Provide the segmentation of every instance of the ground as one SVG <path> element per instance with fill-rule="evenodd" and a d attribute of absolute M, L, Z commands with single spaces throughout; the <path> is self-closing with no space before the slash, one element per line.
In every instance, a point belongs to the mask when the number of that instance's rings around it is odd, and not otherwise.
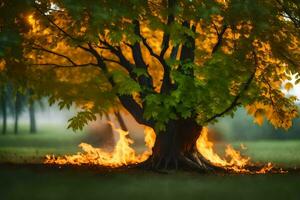
<path fill-rule="evenodd" d="M 89 168 L 46 166 L 39 164 L 24 164 L 25 162 L 30 163 L 38 163 L 42 161 L 43 157 L 46 153 L 51 153 L 60 154 L 76 152 L 78 150 L 76 146 L 85 136 L 81 132 L 71 138 L 67 133 L 63 134 L 53 128 L 49 128 L 49 130 L 42 131 L 33 136 L 26 133 L 22 133 L 17 136 L 12 135 L 0 136 L 0 188 L 1 199 L 32 199 L 98 199 L 152 199 L 185 199 L 270 199 L 299 199 L 300 171 L 294 170 L 287 174 L 248 175 L 220 174 L 202 174 L 194 172 L 173 171 L 168 174 L 160 174 L 153 172 L 138 170 L 135 169 L 111 171 Z M 300 141 L 262 141 L 258 142 L 243 142 L 249 148 L 243 152 L 252 157 L 254 161 L 266 162 L 271 161 L 279 165 L 293 169 L 297 166 L 300 166 Z M 220 143 L 218 146 L 219 150 L 224 146 Z M 240 144 L 235 142 L 234 147 Z"/>
<path fill-rule="evenodd" d="M 299 199 L 300 173 L 269 175 L 232 175 L 210 174 L 202 174 L 191 172 L 176 172 L 166 175 L 159 174 L 151 172 L 132 170 L 113 172 L 103 172 L 91 169 L 57 168 L 58 167 L 47 168 L 39 166 L 18 166 L 2 165 L 0 168 L 0 175 L 1 179 L 0 183 L 1 199 L 5 200 L 22 199 L 41 199 L 45 200 L 50 199 L 138 199 L 148 200 L 163 199 L 181 200 L 198 199 L 204 200 L 207 199 L 274 199 Z"/>

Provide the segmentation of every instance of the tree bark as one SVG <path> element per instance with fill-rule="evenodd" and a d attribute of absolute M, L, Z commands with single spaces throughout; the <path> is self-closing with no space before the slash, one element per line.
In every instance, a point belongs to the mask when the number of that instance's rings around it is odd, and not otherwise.
<path fill-rule="evenodd" d="M 2 87 L 1 96 L 1 103 L 2 115 L 3 119 L 2 124 L 2 134 L 6 134 L 7 128 L 7 104 L 6 100 L 7 102 L 7 97 L 5 89 L 5 87 Z"/>
<path fill-rule="evenodd" d="M 201 133 L 202 127 L 197 124 L 194 119 L 182 119 L 174 121 L 170 121 L 167 126 L 165 131 L 158 133 L 157 135 L 155 144 L 153 148 L 153 153 L 151 157 L 146 162 L 156 169 L 168 169 L 189 168 L 193 168 L 203 170 L 212 169 L 211 164 L 203 157 L 199 153 L 196 148 L 196 142 Z"/>

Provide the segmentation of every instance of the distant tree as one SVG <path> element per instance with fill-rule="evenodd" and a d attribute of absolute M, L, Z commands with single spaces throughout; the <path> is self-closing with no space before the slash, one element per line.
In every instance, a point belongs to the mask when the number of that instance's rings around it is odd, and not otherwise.
<path fill-rule="evenodd" d="M 249 116 L 245 110 L 241 108 L 235 114 L 233 118 L 229 116 L 223 118 L 217 123 L 212 126 L 211 125 L 211 129 L 215 130 L 219 133 L 222 133 L 224 137 L 229 140 L 244 141 L 250 140 L 254 141 L 259 140 L 281 140 L 300 139 L 300 118 L 293 119 L 293 124 L 294 124 L 291 128 L 287 130 L 274 128 L 268 121 L 264 122 L 261 126 L 252 123 L 253 119 Z"/>
<path fill-rule="evenodd" d="M 13 101 L 12 94 L 12 89 L 10 85 L 6 83 L 2 81 L 2 82 L 0 81 L 2 85 L 1 86 L 0 99 L 1 109 L 0 114 L 2 118 L 2 134 L 6 134 L 7 132 L 7 119 L 13 115 L 14 111 Z"/>
<path fill-rule="evenodd" d="M 28 109 L 29 117 L 29 129 L 30 133 L 36 133 L 37 129 L 36 126 L 36 122 L 35 113 L 36 103 L 39 103 L 42 108 L 42 103 L 39 99 L 35 99 L 32 89 L 29 89 L 23 92 L 16 91 L 14 105 L 15 105 L 13 113 L 14 113 L 15 118 L 14 133 L 17 134 L 18 132 L 19 121 L 19 117 L 24 111 Z"/>
<path fill-rule="evenodd" d="M 19 133 L 19 119 L 20 115 L 24 108 L 24 104 L 26 99 L 24 98 L 26 97 L 21 94 L 21 93 L 17 91 L 15 96 L 14 107 L 14 133 L 17 134 Z"/>
<path fill-rule="evenodd" d="M 3 119 L 1 120 L 3 120 L 2 125 L 2 134 L 6 134 L 7 128 L 7 110 L 6 89 L 3 85 L 1 88 L 1 114 Z"/>
<path fill-rule="evenodd" d="M 28 108 L 30 128 L 30 133 L 36 133 L 37 129 L 36 126 L 35 111 L 36 103 L 38 103 L 41 108 L 43 107 L 43 103 L 39 100 L 35 99 L 31 99 L 33 95 L 30 89 L 28 92 L 21 93 L 18 91 L 13 91 L 15 90 L 11 84 L 4 84 L 1 86 L 1 90 L 0 99 L 1 109 L 0 113 L 2 117 L 2 132 L 4 135 L 7 131 L 7 119 L 10 115 L 14 117 L 14 133 L 17 134 L 19 130 L 19 118 L 22 113 Z"/>
<path fill-rule="evenodd" d="M 8 78 L 21 82 L 26 78 L 27 84 L 37 95 L 50 96 L 49 103 L 58 102 L 61 108 L 70 107 L 74 101 L 82 110 L 70 120 L 69 128 L 80 129 L 90 121 L 96 119 L 96 113 L 106 113 L 112 108 L 125 108 L 139 123 L 155 128 L 157 137 L 152 156 L 145 162 L 156 168 L 170 168 L 180 166 L 188 166 L 198 168 L 205 168 L 209 165 L 195 149 L 195 145 L 203 126 L 216 122 L 218 118 L 234 114 L 238 107 L 245 107 L 260 125 L 266 118 L 275 127 L 288 129 L 292 124 L 292 119 L 298 115 L 294 97 L 286 97 L 281 90 L 282 82 L 290 79 L 286 72 L 296 73 L 300 71 L 299 1 L 295 0 L 160 0 L 118 0 L 114 1 L 94 0 L 88 3 L 82 0 L 54 0 L 32 1 L 4 0 L 0 8 L 2 33 L 6 38 L 0 42 L 3 56 L 12 75 Z M 291 88 L 293 84 L 289 83 L 284 87 Z"/>
<path fill-rule="evenodd" d="M 37 131 L 36 125 L 35 110 L 35 102 L 36 101 L 32 100 L 29 99 L 29 111 L 30 127 L 30 133 L 36 133 Z M 28 94 L 29 98 L 33 96 L 33 94 L 32 90 L 28 90 Z"/>
<path fill-rule="evenodd" d="M 7 92 L 5 84 L 6 82 L 6 78 L 4 74 L 5 64 L 5 62 L 3 61 L 1 62 L 0 60 L 0 106 L 1 104 L 0 114 L 2 117 L 2 131 L 1 129 L 2 134 L 6 134 L 7 130 Z"/>

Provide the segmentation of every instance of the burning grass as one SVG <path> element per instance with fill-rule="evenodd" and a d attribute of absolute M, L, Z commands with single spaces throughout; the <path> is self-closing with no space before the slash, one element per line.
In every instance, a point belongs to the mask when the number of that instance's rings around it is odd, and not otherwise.
<path fill-rule="evenodd" d="M 214 144 L 213 142 L 208 140 L 208 128 L 204 127 L 206 128 L 203 128 L 202 132 L 196 143 L 197 149 L 201 155 L 202 155 L 210 162 L 214 165 L 228 170 L 237 173 L 241 173 L 260 174 L 264 174 L 275 170 L 273 164 L 269 162 L 264 166 L 259 169 L 254 169 L 256 165 L 256 164 L 252 163 L 250 157 L 243 156 L 240 152 L 234 149 L 230 144 L 226 146 L 225 153 L 225 157 L 223 158 L 217 154 L 214 150 Z M 240 146 L 244 149 L 247 148 L 243 145 Z M 284 172 L 284 171 L 280 169 L 279 172 Z"/>
<path fill-rule="evenodd" d="M 79 152 L 74 155 L 54 156 L 56 155 L 47 155 L 44 163 L 49 164 L 66 165 L 64 164 L 75 165 L 91 165 L 115 168 L 125 166 L 138 164 L 148 159 L 152 153 L 152 148 L 155 142 L 155 134 L 154 130 L 148 127 L 145 128 L 145 143 L 147 150 L 140 154 L 137 154 L 135 150 L 130 146 L 135 142 L 127 136 L 130 133 L 117 128 L 111 123 L 112 128 L 119 134 L 119 139 L 114 149 L 110 152 L 100 148 L 96 148 L 86 143 L 82 143 L 78 146 L 82 148 L 83 152 Z M 227 145 L 225 151 L 225 155 L 223 158 L 214 151 L 214 143 L 208 139 L 208 129 L 204 127 L 197 141 L 196 145 L 198 152 L 213 165 L 224 169 L 230 172 L 252 174 L 263 174 L 271 172 L 282 173 L 286 172 L 281 169 L 275 169 L 273 164 L 269 162 L 265 165 L 260 167 L 251 161 L 250 157 L 243 156 L 240 152 L 234 149 L 231 145 Z M 243 145 L 242 148 L 246 148 Z"/>
<path fill-rule="evenodd" d="M 155 132 L 150 127 L 145 127 L 145 144 L 148 149 L 141 154 L 137 155 L 136 151 L 130 146 L 135 142 L 128 137 L 128 132 L 122 130 L 117 128 L 111 122 L 110 124 L 112 127 L 119 135 L 119 139 L 113 151 L 111 152 L 105 150 L 100 148 L 96 148 L 86 143 L 82 143 L 78 146 L 82 148 L 83 152 L 79 152 L 75 155 L 66 155 L 61 157 L 57 157 L 48 155 L 46 157 L 45 164 L 57 164 L 61 165 L 65 164 L 80 165 L 84 164 L 89 165 L 97 165 L 114 168 L 128 165 L 137 164 L 142 162 L 146 160 L 152 153 L 151 149 L 154 145 L 155 141 Z"/>

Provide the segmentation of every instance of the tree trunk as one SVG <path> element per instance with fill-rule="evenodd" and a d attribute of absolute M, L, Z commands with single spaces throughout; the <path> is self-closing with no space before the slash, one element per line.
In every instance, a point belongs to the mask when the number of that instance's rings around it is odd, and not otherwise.
<path fill-rule="evenodd" d="M 122 116 L 120 112 L 118 111 L 114 112 L 114 113 L 117 118 L 119 124 L 122 130 L 127 131 L 128 131 L 128 129 Z"/>
<path fill-rule="evenodd" d="M 14 134 L 18 134 L 18 126 L 19 116 L 21 108 L 21 98 L 20 93 L 17 92 L 16 96 L 15 105 L 15 115 L 14 130 Z"/>
<path fill-rule="evenodd" d="M 30 125 L 30 133 L 36 133 L 36 126 L 35 111 L 35 107 L 34 102 L 33 102 L 29 104 L 29 109 Z"/>
<path fill-rule="evenodd" d="M 2 134 L 6 134 L 7 128 L 7 101 L 6 103 L 7 99 L 6 93 L 5 88 L 6 87 L 2 87 L 1 102 L 2 115 L 3 119 L 2 128 Z"/>
<path fill-rule="evenodd" d="M 14 134 L 18 134 L 18 120 L 19 116 L 18 115 L 20 114 L 16 113 L 15 112 L 15 116 L 14 127 Z"/>
<path fill-rule="evenodd" d="M 167 169 L 188 168 L 193 168 L 203 170 L 212 169 L 211 164 L 203 157 L 199 153 L 196 148 L 196 142 L 201 133 L 202 127 L 197 124 L 194 119 L 180 119 L 182 120 L 170 121 L 166 129 L 166 130 L 158 134 L 157 135 L 155 144 L 153 148 L 153 153 L 151 157 L 145 162 L 155 169 Z"/>

